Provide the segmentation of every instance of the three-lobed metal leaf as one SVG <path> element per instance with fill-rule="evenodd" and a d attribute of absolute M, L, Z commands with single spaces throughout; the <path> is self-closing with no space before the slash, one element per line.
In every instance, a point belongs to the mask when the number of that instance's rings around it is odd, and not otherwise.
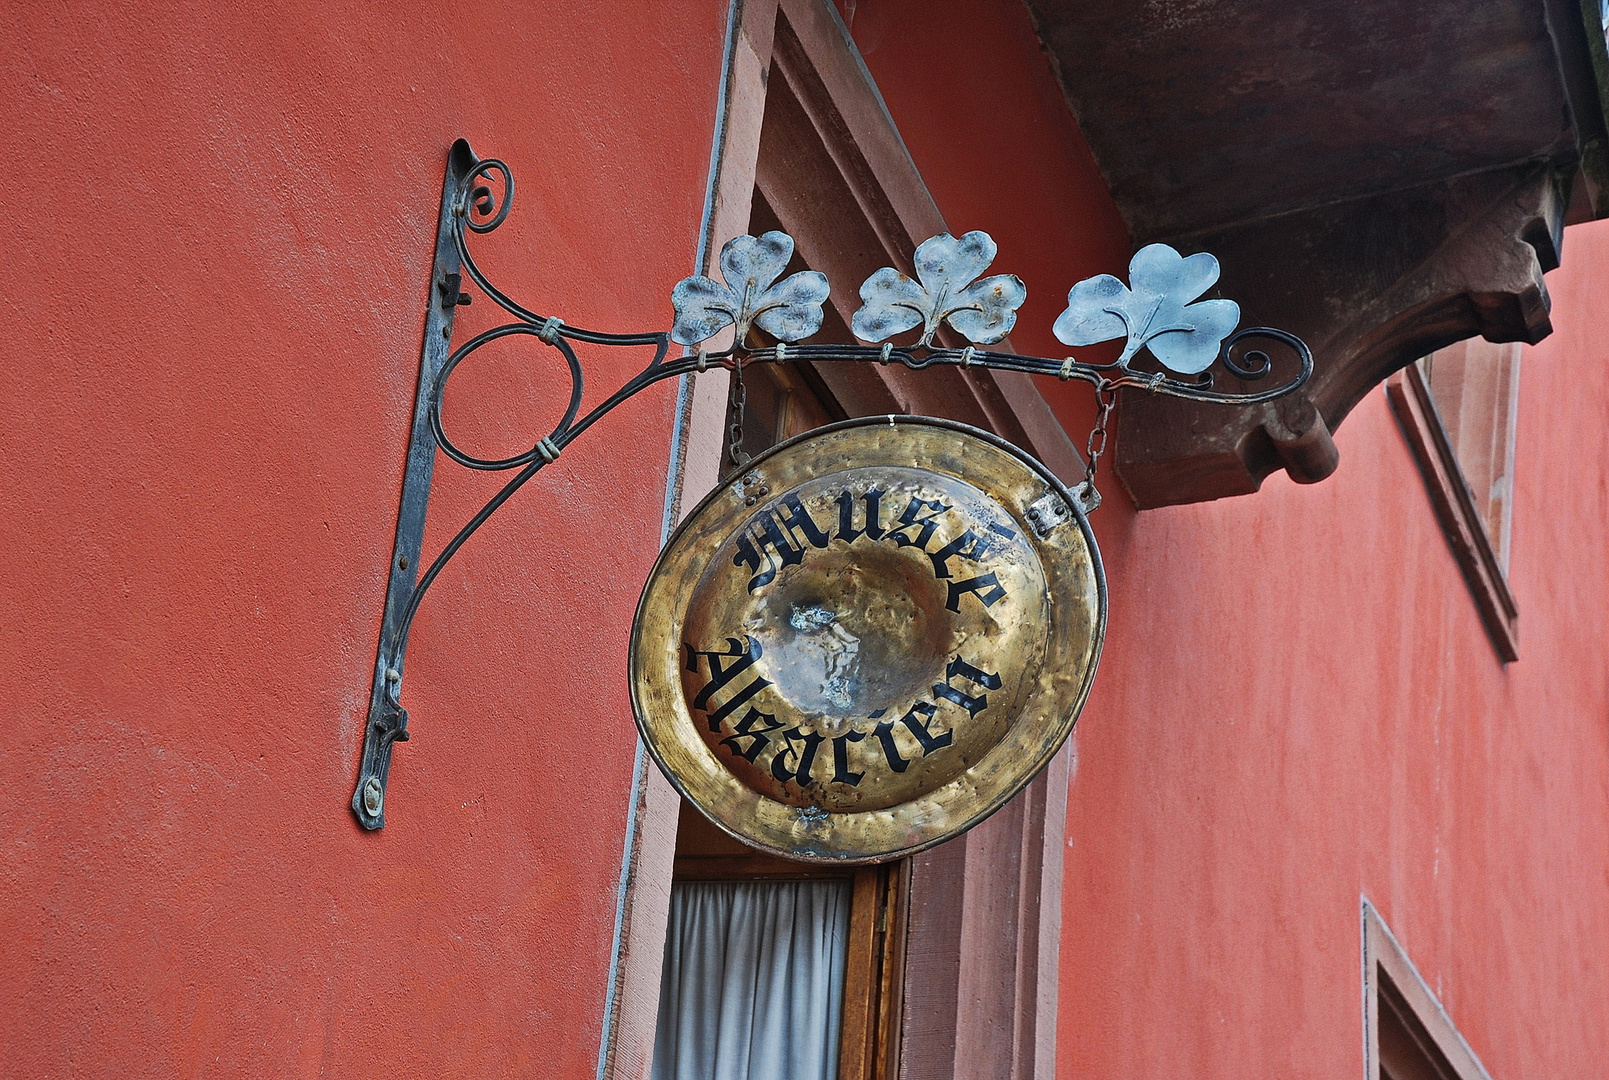
<path fill-rule="evenodd" d="M 852 316 L 851 329 L 862 340 L 878 342 L 919 326 L 922 330 L 921 344 L 928 345 L 942 322 L 948 322 L 957 332 L 976 344 L 994 344 L 1007 336 L 1016 322 L 1016 312 L 1026 298 L 1026 286 L 1014 275 L 997 275 L 979 279 L 997 254 L 997 245 L 985 232 L 973 231 L 958 238 L 946 233 L 926 240 L 915 251 L 916 281 L 891 267 L 882 268 L 868 278 L 858 291 L 864 305 Z"/>
<path fill-rule="evenodd" d="M 1220 264 L 1207 252 L 1184 257 L 1166 244 L 1153 244 L 1141 249 L 1131 260 L 1129 287 L 1112 275 L 1101 275 L 1081 281 L 1070 290 L 1068 307 L 1056 321 L 1052 330 L 1060 341 L 1071 346 L 1085 346 L 1126 336 L 1127 340 L 1119 362 L 1126 364 L 1143 346 L 1168 369 L 1181 374 L 1199 374 L 1217 359 L 1223 339 L 1233 331 L 1241 315 L 1234 301 L 1218 299 L 1190 303 L 1218 281 Z"/>
<path fill-rule="evenodd" d="M 759 236 L 743 235 L 728 241 L 721 251 L 720 264 L 724 284 L 701 274 L 682 279 L 671 292 L 675 318 L 670 338 L 683 345 L 697 345 L 729 326 L 735 326 L 735 341 L 742 342 L 753 324 L 780 341 L 794 343 L 818 331 L 823 320 L 822 305 L 830 293 L 827 278 L 817 271 L 800 271 L 778 282 L 794 251 L 794 240 L 784 232 L 772 231 Z"/>
<path fill-rule="evenodd" d="M 1069 291 L 1068 306 L 1053 325 L 1055 336 L 1069 346 L 1085 346 L 1116 338 L 1127 338 L 1119 363 L 1125 365 L 1144 347 L 1166 367 L 1179 374 L 1198 374 L 1210 367 L 1241 316 L 1237 303 L 1224 299 L 1196 300 L 1219 280 L 1219 264 L 1213 255 L 1200 253 L 1185 257 L 1166 244 L 1152 244 L 1138 251 L 1130 262 L 1129 285 L 1107 273 L 1081 281 Z M 922 242 L 914 254 L 915 279 L 887 266 L 872 274 L 858 290 L 863 306 L 852 316 L 851 329 L 862 341 L 881 342 L 912 329 L 921 330 L 920 345 L 927 346 L 944 322 L 973 344 L 996 344 L 1010 333 L 1027 292 L 1022 280 L 1008 273 L 982 277 L 997 255 L 997 244 L 985 232 L 973 231 L 957 237 L 944 233 Z M 739 343 L 754 325 L 781 342 L 798 342 L 819 330 L 830 287 L 824 274 L 805 270 L 778 281 L 793 255 L 794 242 L 785 232 L 736 236 L 722 248 L 720 263 L 724 283 L 700 274 L 683 279 L 671 293 L 676 316 L 670 338 L 684 345 L 697 345 L 732 325 Z"/>

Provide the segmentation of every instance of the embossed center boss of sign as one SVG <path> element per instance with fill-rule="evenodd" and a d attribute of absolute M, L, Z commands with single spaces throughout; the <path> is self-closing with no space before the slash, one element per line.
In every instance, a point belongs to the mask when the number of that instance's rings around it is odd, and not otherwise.
<path fill-rule="evenodd" d="M 685 795 L 721 826 L 748 843 L 795 858 L 840 862 L 888 860 L 937 843 L 982 820 L 1031 780 L 1067 738 L 1088 693 L 1105 627 L 1104 581 L 1092 535 L 1075 499 L 1046 469 L 1005 442 L 963 425 L 919 418 L 881 417 L 838 424 L 792 441 L 755 460 L 699 505 L 672 538 L 644 589 L 633 642 L 633 697 L 638 723 L 657 762 Z"/>

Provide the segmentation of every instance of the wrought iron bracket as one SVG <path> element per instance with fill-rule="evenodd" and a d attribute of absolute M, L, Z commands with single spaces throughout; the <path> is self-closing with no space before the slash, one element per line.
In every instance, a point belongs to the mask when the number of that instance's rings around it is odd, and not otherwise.
<path fill-rule="evenodd" d="M 419 564 L 437 448 L 431 426 L 431 397 L 438 376 L 448 358 L 455 308 L 471 299 L 460 292 L 461 275 L 453 204 L 476 162 L 467 143 L 459 139 L 450 150 L 443 187 L 417 389 L 369 709 L 360 774 L 351 807 L 365 829 L 379 829 L 385 825 L 384 804 L 393 744 L 408 740 L 407 715 L 400 702 L 408 613 L 419 582 Z"/>
<path fill-rule="evenodd" d="M 1089 382 L 1096 392 L 1101 414 L 1090 443 L 1092 460 L 1103 446 L 1106 420 L 1119 389 L 1236 405 L 1272 400 L 1300 388 L 1314 370 L 1310 350 L 1293 334 L 1267 327 L 1234 328 L 1239 308 L 1226 299 L 1192 302 L 1217 280 L 1217 261 L 1207 254 L 1184 257 L 1160 244 L 1143 249 L 1131 264 L 1130 287 L 1106 274 L 1076 284 L 1054 332 L 1075 347 L 1126 337 L 1121 358 L 1108 364 L 1029 356 L 979 348 L 1005 339 L 1027 290 L 1014 275 L 979 276 L 995 256 L 994 242 L 981 232 L 931 238 L 917 249 L 915 280 L 889 267 L 873 275 L 859 289 L 864 305 L 853 321 L 855 334 L 878 344 L 798 344 L 820 328 L 828 286 L 825 277 L 809 270 L 777 281 L 793 250 L 792 239 L 781 233 L 732 239 L 721 252 L 723 283 L 701 275 L 684 279 L 671 293 L 676 316 L 672 330 L 621 335 L 584 329 L 524 308 L 493 285 L 473 261 L 467 237 L 495 230 L 508 217 L 514 193 L 513 173 L 503 161 L 477 158 L 465 140 L 456 141 L 449 152 L 440 211 L 416 398 L 353 812 L 365 830 L 384 827 L 388 776 L 394 744 L 409 740 L 408 714 L 400 699 L 409 629 L 421 600 L 444 566 L 491 515 L 588 428 L 624 401 L 657 382 L 714 367 L 738 369 L 750 363 L 897 362 L 913 370 L 942 365 L 984 367 Z M 557 426 L 521 454 L 499 459 L 478 458 L 455 445 L 444 431 L 440 412 L 444 389 L 455 369 L 485 344 L 509 336 L 527 336 L 560 354 L 571 378 L 570 400 Z M 515 474 L 458 532 L 421 574 L 418 570 L 437 451 L 466 468 Z M 653 356 L 641 371 L 590 411 L 580 414 L 584 371 L 574 345 L 650 348 Z M 473 300 L 464 278 L 512 318 L 450 349 L 455 311 Z M 1244 345 L 1255 340 L 1277 342 L 1294 361 L 1295 372 L 1276 386 L 1239 393 L 1218 391 L 1211 368 L 1216 365 L 1242 384 L 1265 380 L 1276 367 L 1269 351 Z M 1098 504 L 1093 462 L 1075 494 L 1087 511 Z M 974 343 L 962 348 L 940 348 L 931 343 L 942 323 Z M 1159 362 L 1157 371 L 1131 366 L 1144 348 Z M 716 352 L 702 346 L 727 331 L 733 342 Z M 908 331 L 919 333 L 915 342 L 897 345 L 887 338 Z M 671 357 L 674 342 L 688 348 Z"/>

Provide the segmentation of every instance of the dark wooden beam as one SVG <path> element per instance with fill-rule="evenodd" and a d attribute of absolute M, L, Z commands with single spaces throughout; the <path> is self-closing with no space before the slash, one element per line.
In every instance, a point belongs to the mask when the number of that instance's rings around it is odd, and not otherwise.
<path fill-rule="evenodd" d="M 1223 263 L 1222 293 L 1241 301 L 1247 321 L 1289 329 L 1307 340 L 1316 354 L 1315 375 L 1297 397 L 1238 410 L 1128 392 L 1120 406 L 1115 470 L 1141 509 L 1253 493 L 1267 475 L 1283 467 L 1297 482 L 1312 483 L 1328 477 L 1340 459 L 1329 437 L 1356 403 L 1390 374 L 1433 350 L 1470 337 L 1536 343 L 1551 331 L 1543 272 L 1558 265 L 1565 202 L 1555 170 L 1533 165 L 1503 172 L 1472 175 L 1419 189 L 1334 205 L 1281 219 L 1277 228 L 1263 222 L 1180 240 L 1181 250 L 1212 250 Z"/>
<path fill-rule="evenodd" d="M 1564 222 L 1609 214 L 1609 58 L 1595 0 L 1493 0 L 1477 5 L 1440 0 L 1404 5 L 1387 0 L 1237 0 L 1208 6 L 1091 4 L 1074 0 L 1027 0 L 1054 68 L 1136 246 L 1155 241 L 1218 255 L 1224 269 L 1219 292 L 1240 302 L 1247 320 L 1299 333 L 1315 350 L 1315 375 L 1301 398 L 1236 411 L 1129 393 L 1121 406 L 1115 470 L 1142 509 L 1251 493 L 1277 468 L 1308 484 L 1328 476 L 1340 462 L 1331 436 L 1358 400 L 1393 372 L 1433 349 L 1470 337 L 1535 343 L 1551 331 L 1542 273 L 1558 265 Z"/>

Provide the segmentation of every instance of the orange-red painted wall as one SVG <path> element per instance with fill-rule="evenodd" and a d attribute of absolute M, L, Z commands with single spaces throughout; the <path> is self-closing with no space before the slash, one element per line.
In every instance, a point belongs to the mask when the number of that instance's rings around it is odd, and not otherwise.
<path fill-rule="evenodd" d="M 1504 667 L 1496 659 L 1383 392 L 1368 395 L 1338 431 L 1341 471 L 1315 488 L 1273 477 L 1258 496 L 1136 514 L 1109 473 L 1094 522 L 1106 562 L 1112 612 L 1101 672 L 1075 737 L 1078 758 L 1070 794 L 1060 981 L 1059 1068 L 1068 1077 L 1346 1077 L 1362 1071 L 1360 896 L 1375 904 L 1496 1080 L 1609 1074 L 1609 487 L 1609 221 L 1567 229 L 1563 268 L 1549 276 L 1556 334 L 1523 358 L 1510 581 L 1520 607 L 1521 661 Z M 863 0 L 843 7 L 880 88 L 952 230 L 984 228 L 1001 241 L 996 268 L 1020 273 L 1031 289 L 1013 340 L 1021 349 L 1062 351 L 1047 332 L 1071 282 L 1091 272 L 1124 272 L 1129 246 L 1019 4 Z M 1078 442 L 1093 416 L 1085 387 L 1046 389 Z"/>
<path fill-rule="evenodd" d="M 1370 394 L 1336 435 L 1344 464 L 1332 480 L 1307 489 L 1276 478 L 1255 498 L 1130 515 L 1118 507 L 1099 527 L 1112 588 L 1112 620 L 1099 686 L 1078 732 L 1079 767 L 1070 797 L 1060 1063 L 1070 1075 L 1348 1076 L 1362 1064 L 1358 897 L 1372 900 L 1495 1079 L 1609 1074 L 1609 746 L 1609 577 L 1604 568 L 1609 549 L 1609 350 L 1598 334 L 1609 271 L 1609 222 L 1567 230 L 1565 267 L 1551 276 L 1556 334 L 1522 360 L 1511 579 L 1520 609 L 1520 661 L 1498 664 L 1383 393 Z"/>
<path fill-rule="evenodd" d="M 23 3 L 3 12 L 7 245 L 0 269 L 10 380 L 0 404 L 0 943 L 0 1073 L 9 1076 L 591 1076 L 596 1065 L 634 745 L 621 660 L 633 603 L 660 537 L 674 390 L 647 393 L 573 448 L 473 539 L 421 609 L 404 689 L 415 738 L 396 754 L 386 831 L 362 835 L 349 813 L 413 393 L 442 163 L 454 135 L 511 161 L 521 186 L 510 222 L 482 246 L 486 268 L 537 307 L 598 328 L 663 328 L 669 285 L 692 269 L 709 163 L 726 6 L 563 3 L 526 7 L 100 5 L 91 13 Z M 1376 903 L 1496 1079 L 1609 1075 L 1609 666 L 1605 662 L 1609 349 L 1597 333 L 1609 271 L 1609 227 L 1573 227 L 1552 285 L 1557 333 L 1524 360 L 1511 580 L 1521 607 L 1521 662 L 1497 664 L 1382 394 L 1371 395 L 1340 429 L 1341 473 L 1313 489 L 1274 479 L 1254 498 L 1135 514 L 1111 479 L 1096 522 L 1113 591 L 1106 659 L 1078 735 L 1065 880 L 1060 1043 L 1063 1076 L 1335 1077 L 1361 1067 L 1358 897 Z M 950 226 L 988 229 L 1031 290 L 1014 343 L 1059 352 L 1047 330 L 1073 280 L 1125 264 L 1129 245 L 1018 4 L 858 0 L 852 29 Z M 447 420 L 466 442 L 509 452 L 543 431 L 551 358 L 509 347 L 455 383 Z M 427 551 L 491 492 L 495 481 L 441 465 Z M 1081 386 L 1044 387 L 1079 440 L 1093 413 Z M 599 354 L 597 387 L 615 386 L 645 358 Z M 460 335 L 490 318 L 485 301 L 461 312 Z"/>
<path fill-rule="evenodd" d="M 363 835 L 349 814 L 417 372 L 443 164 L 454 136 L 512 162 L 519 185 L 513 217 L 481 247 L 485 267 L 517 296 L 579 325 L 650 330 L 669 325 L 668 289 L 694 266 L 716 111 L 726 5 L 292 3 L 268 7 L 195 3 L 11 4 L 1 13 L 5 254 L 0 260 L 8 379 L 0 404 L 0 898 L 0 1074 L 19 1077 L 588 1076 L 595 1070 L 635 740 L 621 648 L 661 527 L 675 387 L 644 394 L 520 494 L 451 565 L 419 613 L 403 692 L 415 738 L 396 753 L 386 831 Z M 553 422 L 554 354 L 508 347 L 454 385 L 447 421 L 467 444 L 506 450 L 529 447 Z M 494 479 L 439 465 L 428 551 L 494 490 Z M 596 355 L 597 386 L 616 386 L 646 355 Z M 485 299 L 463 312 L 459 335 L 491 317 Z"/>

